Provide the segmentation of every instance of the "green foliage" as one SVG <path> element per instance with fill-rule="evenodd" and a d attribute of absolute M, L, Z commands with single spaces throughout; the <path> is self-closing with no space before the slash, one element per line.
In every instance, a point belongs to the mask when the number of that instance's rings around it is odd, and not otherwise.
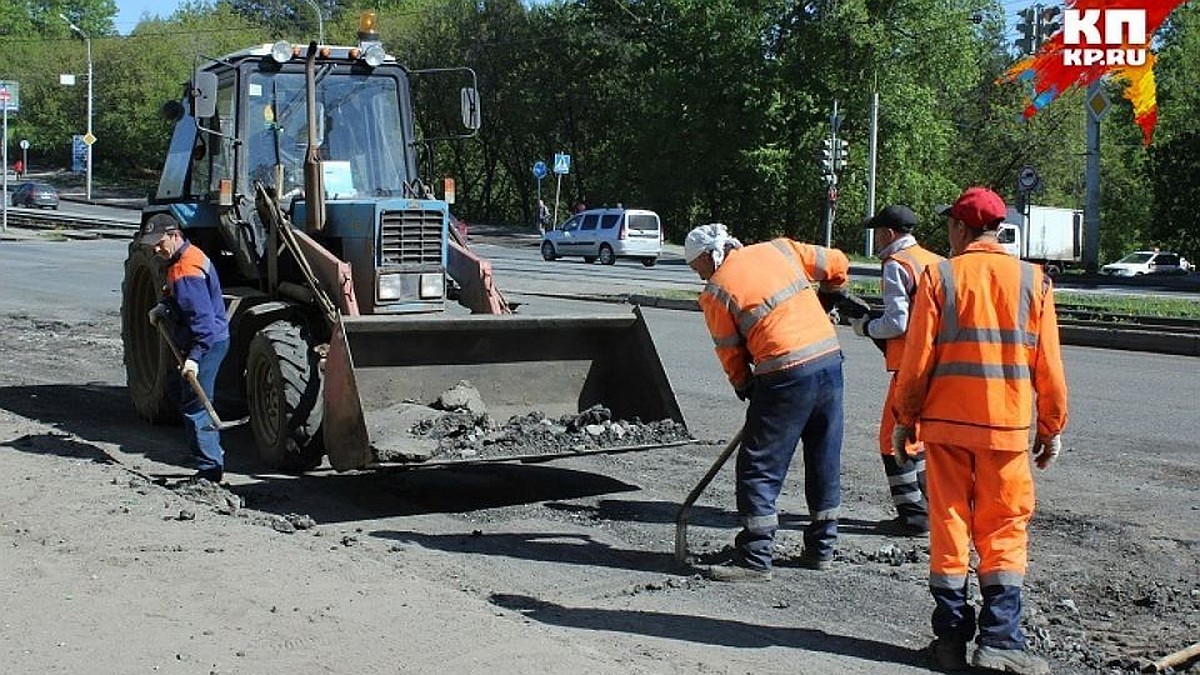
<path fill-rule="evenodd" d="M 1200 43 L 1200 9 L 1188 3 L 1176 10 L 1164 35 L 1156 74 L 1159 86 L 1159 123 L 1147 163 L 1147 170 L 1152 198 L 1144 228 L 1145 238 L 1143 245 L 1158 245 L 1173 249 L 1191 259 L 1200 257 L 1200 171 Z"/>
<path fill-rule="evenodd" d="M 529 167 L 562 151 L 574 158 L 570 175 L 542 180 L 541 194 L 563 220 L 567 205 L 583 198 L 591 206 L 618 203 L 657 210 L 674 241 L 699 222 L 724 221 L 747 242 L 783 234 L 821 242 L 825 186 L 813 154 L 829 132 L 831 106 L 837 100 L 851 157 L 839 180 L 834 243 L 853 254 L 863 249 L 871 98 L 877 91 L 880 105 L 874 206 L 908 203 L 924 221 L 917 233 L 930 248 L 945 250 L 945 229 L 932 210 L 970 184 L 990 185 L 1012 202 L 1017 169 L 1033 165 L 1044 179 L 1034 203 L 1081 208 L 1084 201 L 1084 109 L 1082 92 L 1069 92 L 1031 119 L 1022 119 L 1025 93 L 1019 85 L 996 83 L 1012 61 L 1002 6 L 977 0 L 811 0 L 560 0 L 532 5 L 516 0 L 319 0 L 327 43 L 355 43 L 360 10 L 375 10 L 384 46 L 412 69 L 467 65 L 477 73 L 484 126 L 472 141 L 434 140 L 421 146 L 423 179 L 456 178 L 456 212 L 469 221 L 532 225 L 539 186 Z M 73 0 L 66 5 L 0 0 L 0 78 L 22 82 L 22 112 L 13 118 L 10 138 L 32 140 L 32 163 L 65 166 L 70 160 L 70 135 L 82 132 L 86 109 L 85 46 L 56 15 L 63 10 L 93 37 L 97 171 L 151 177 L 162 164 L 169 129 L 158 113 L 163 101 L 176 98 L 198 55 L 211 57 L 281 37 L 302 43 L 317 37 L 317 16 L 308 0 L 192 0 L 168 18 L 144 21 L 127 37 L 113 35 L 114 0 Z M 1200 10 L 1187 4 L 1175 12 L 1162 35 L 1158 68 L 1160 123 L 1153 146 L 1144 149 L 1117 84 L 1108 85 L 1114 109 L 1102 125 L 1102 262 L 1138 246 L 1171 246 L 1192 259 L 1200 258 L 1200 67 Z M 461 134 L 457 91 L 467 80 L 416 75 L 413 86 L 421 137 L 433 139 Z M 58 85 L 59 73 L 77 74 L 76 87 Z"/>
<path fill-rule="evenodd" d="M 1056 305 L 1061 308 L 1086 309 L 1094 310 L 1102 314 L 1146 317 L 1200 319 L 1200 301 L 1178 298 L 1169 298 L 1153 296 L 1106 295 L 1080 294 L 1058 291 L 1055 295 Z"/>

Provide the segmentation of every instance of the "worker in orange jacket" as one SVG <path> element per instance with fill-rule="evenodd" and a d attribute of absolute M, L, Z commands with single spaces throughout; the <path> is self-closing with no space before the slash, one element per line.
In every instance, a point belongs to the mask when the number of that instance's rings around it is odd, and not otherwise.
<path fill-rule="evenodd" d="M 685 238 L 685 259 L 707 285 L 698 299 L 719 358 L 738 397 L 749 402 L 736 462 L 736 500 L 743 527 L 735 539 L 735 564 L 711 567 L 709 573 L 714 580 L 736 582 L 770 580 L 774 538 L 778 526 L 777 499 L 798 443 L 803 445 L 805 496 L 811 519 L 805 530 L 799 565 L 810 569 L 825 570 L 832 564 L 840 502 L 840 456 L 843 434 L 843 392 L 842 355 L 836 334 L 817 292 L 837 295 L 848 282 L 849 263 L 843 252 L 781 238 L 744 247 L 720 223 L 695 227 Z"/>
<path fill-rule="evenodd" d="M 1030 423 L 1037 415 L 1032 454 L 1039 469 L 1048 468 L 1058 456 L 1067 419 L 1067 395 L 1051 281 L 1041 269 L 1007 254 L 997 240 L 997 228 L 1007 215 L 1003 199 L 987 188 L 971 187 L 941 213 L 947 216 L 952 259 L 925 268 L 914 300 L 897 387 L 893 449 L 903 452 L 917 423 L 926 449 L 930 519 L 930 589 L 934 599 L 932 652 L 936 667 L 949 670 L 966 668 L 966 644 L 978 632 L 973 664 L 980 668 L 1039 675 L 1051 672 L 1046 662 L 1028 651 L 1020 625 L 1021 591 L 1027 565 L 1027 525 L 1034 509 L 1034 486 L 1029 462 Z M 966 597 L 970 545 L 980 556 L 977 571 L 983 601 L 978 620 Z"/>
<path fill-rule="evenodd" d="M 895 402 L 896 375 L 902 359 L 911 303 L 921 273 L 927 265 L 940 263 L 944 258 L 920 246 L 911 231 L 918 225 L 918 218 L 906 205 L 890 205 L 865 222 L 866 228 L 873 229 L 875 249 L 881 260 L 881 293 L 884 305 L 883 315 L 873 319 L 866 315 L 850 319 L 855 334 L 876 340 L 884 348 L 885 366 L 892 375 L 883 407 L 879 431 L 879 447 L 891 497 L 897 513 L 897 518 L 883 524 L 884 529 L 904 535 L 922 535 L 928 532 L 925 461 L 923 446 L 916 442 L 910 443 L 904 453 L 894 453 L 891 441 L 895 420 L 892 410 Z"/>

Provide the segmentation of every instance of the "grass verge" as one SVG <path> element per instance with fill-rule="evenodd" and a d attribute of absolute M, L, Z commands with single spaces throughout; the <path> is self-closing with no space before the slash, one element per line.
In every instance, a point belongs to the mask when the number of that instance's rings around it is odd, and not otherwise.
<path fill-rule="evenodd" d="M 1139 297 L 1127 295 L 1096 295 L 1056 291 L 1056 305 L 1063 308 L 1088 309 L 1104 314 L 1148 317 L 1200 319 L 1200 300 L 1163 297 Z M 852 281 L 850 291 L 866 298 L 879 297 L 879 281 Z M 697 291 L 674 289 L 661 289 L 647 293 L 658 297 L 681 300 L 694 300 L 699 296 Z"/>

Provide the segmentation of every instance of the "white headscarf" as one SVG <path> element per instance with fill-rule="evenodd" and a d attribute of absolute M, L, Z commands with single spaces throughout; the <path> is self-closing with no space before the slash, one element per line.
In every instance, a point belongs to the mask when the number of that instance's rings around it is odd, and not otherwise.
<path fill-rule="evenodd" d="M 720 223 L 711 223 L 693 228 L 685 238 L 684 247 L 684 254 L 686 262 L 690 263 L 705 252 L 710 252 L 715 266 L 719 267 L 723 261 L 727 248 L 742 248 L 741 242 L 730 235 L 725 225 Z"/>

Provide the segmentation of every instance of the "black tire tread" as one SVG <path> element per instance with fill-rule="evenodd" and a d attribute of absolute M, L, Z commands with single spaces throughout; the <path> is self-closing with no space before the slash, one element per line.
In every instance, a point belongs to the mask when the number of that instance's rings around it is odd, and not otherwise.
<path fill-rule="evenodd" d="M 252 416 L 251 424 L 259 450 L 260 459 L 274 468 L 295 472 L 307 471 L 319 465 L 324 455 L 324 448 L 321 426 L 323 412 L 318 371 L 318 358 L 309 342 L 307 332 L 298 325 L 284 321 L 276 321 L 261 329 L 252 340 L 247 361 L 247 396 Z M 256 384 L 249 381 L 260 369 L 258 359 L 266 358 L 277 367 L 280 382 L 284 417 L 281 437 L 268 437 L 269 432 L 260 421 L 252 417 L 262 409 L 253 399 Z"/>
<path fill-rule="evenodd" d="M 153 292 L 165 282 L 165 275 L 157 261 L 147 248 L 132 244 L 128 254 L 122 286 L 121 327 L 123 355 L 128 392 L 139 417 L 153 424 L 177 423 L 180 419 L 177 400 L 168 392 L 168 387 L 178 383 L 174 373 L 177 366 L 173 355 L 147 319 L 146 314 L 160 299 Z"/>

